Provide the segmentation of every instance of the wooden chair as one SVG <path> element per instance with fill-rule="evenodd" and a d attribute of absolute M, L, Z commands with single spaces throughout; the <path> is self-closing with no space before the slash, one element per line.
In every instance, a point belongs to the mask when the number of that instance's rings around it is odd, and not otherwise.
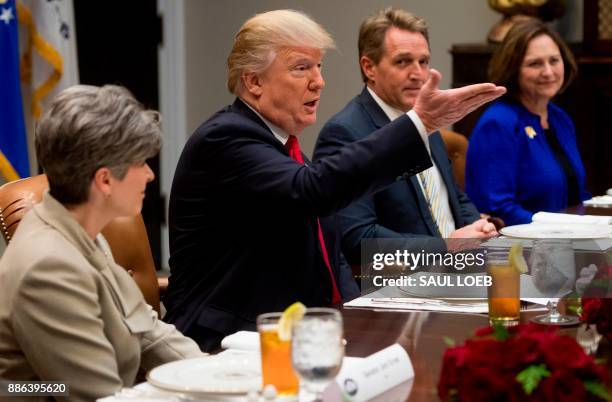
<path fill-rule="evenodd" d="M 465 175 L 467 151 L 469 143 L 467 138 L 461 134 L 450 130 L 440 129 L 441 136 L 444 142 L 450 159 L 452 163 L 453 175 L 461 190 L 465 191 Z M 496 217 L 492 217 L 486 214 L 481 214 L 481 218 L 486 218 L 489 222 L 493 223 L 498 231 L 506 225 L 501 218 Z"/>
<path fill-rule="evenodd" d="M 452 163 L 453 174 L 457 183 L 463 191 L 465 189 L 465 176 L 466 160 L 468 145 L 468 139 L 463 135 L 453 131 L 443 129 L 439 129 L 450 159 Z"/>
<path fill-rule="evenodd" d="M 102 231 L 111 248 L 115 261 L 129 272 L 139 287 L 146 301 L 159 313 L 160 309 L 160 290 L 144 222 L 140 214 L 133 217 L 126 217 L 118 218 L 109 223 Z M 43 174 L 7 183 L 0 187 L 0 230 L 8 244 L 26 212 L 32 208 L 34 204 L 41 201 L 43 192 L 48 188 L 47 176 Z"/>

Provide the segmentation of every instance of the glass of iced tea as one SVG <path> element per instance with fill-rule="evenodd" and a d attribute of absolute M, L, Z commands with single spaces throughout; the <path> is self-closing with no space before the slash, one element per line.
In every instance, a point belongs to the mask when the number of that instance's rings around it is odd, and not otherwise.
<path fill-rule="evenodd" d="M 520 317 L 520 274 L 519 270 L 511 265 L 508 259 L 508 252 L 503 251 L 487 252 L 487 273 L 491 278 L 492 282 L 488 289 L 489 320 L 491 325 L 498 324 L 509 326 L 518 324 Z"/>
<path fill-rule="evenodd" d="M 278 396 L 294 396 L 298 394 L 299 388 L 299 380 L 292 366 L 291 357 L 291 340 L 280 340 L 278 332 L 278 325 L 282 312 L 261 314 L 257 318 L 257 326 L 260 337 L 262 373 L 263 386 L 272 385 L 276 388 Z"/>

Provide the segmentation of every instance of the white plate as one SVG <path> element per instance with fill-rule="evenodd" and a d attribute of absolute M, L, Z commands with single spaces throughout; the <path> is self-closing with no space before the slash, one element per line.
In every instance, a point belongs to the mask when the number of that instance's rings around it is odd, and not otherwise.
<path fill-rule="evenodd" d="M 612 226 L 608 225 L 591 225 L 569 224 L 547 224 L 543 223 L 533 224 L 534 223 L 504 227 L 499 232 L 506 236 L 519 238 L 532 239 L 588 239 L 607 238 L 612 236 Z"/>
<path fill-rule="evenodd" d="M 154 386 L 171 391 L 192 394 L 245 394 L 252 390 L 260 390 L 262 382 L 260 360 L 251 355 L 218 355 L 177 361 L 165 364 L 155 368 L 147 376 L 147 381 Z"/>

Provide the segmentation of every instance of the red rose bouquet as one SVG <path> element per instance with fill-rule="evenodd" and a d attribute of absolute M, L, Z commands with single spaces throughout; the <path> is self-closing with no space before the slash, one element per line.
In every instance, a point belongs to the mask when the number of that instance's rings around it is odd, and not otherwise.
<path fill-rule="evenodd" d="M 499 327 L 487 327 L 476 331 L 477 339 L 467 340 L 464 345 L 448 348 L 444 355 L 438 390 L 438 394 L 443 401 L 475 401 L 480 402 L 499 401 L 612 401 L 612 396 L 606 387 L 608 374 L 605 367 L 596 363 L 593 357 L 586 355 L 577 342 L 572 337 L 557 335 L 555 327 L 546 327 L 534 324 L 528 324 L 509 328 Z"/>
<path fill-rule="evenodd" d="M 612 265 L 608 265 L 599 269 L 592 280 L 587 287 L 582 297 L 582 305 L 581 320 L 590 325 L 595 325 L 598 332 L 609 340 L 612 340 Z"/>

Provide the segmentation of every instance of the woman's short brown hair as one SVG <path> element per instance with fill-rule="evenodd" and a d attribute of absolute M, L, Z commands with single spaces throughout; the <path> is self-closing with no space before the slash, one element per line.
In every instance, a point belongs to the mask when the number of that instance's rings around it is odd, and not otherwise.
<path fill-rule="evenodd" d="M 158 112 L 145 110 L 126 88 L 110 85 L 101 87 L 82 85 L 76 85 L 59 93 L 36 126 L 35 143 L 36 152 L 39 163 L 47 175 L 51 195 L 63 204 L 76 205 L 88 200 L 91 183 L 95 173 L 100 167 L 108 167 L 116 178 L 123 179 L 129 167 L 135 164 L 142 163 L 159 152 L 161 145 L 161 135 Z"/>
<path fill-rule="evenodd" d="M 520 69 L 524 59 L 529 43 L 535 38 L 542 35 L 547 35 L 555 42 L 559 49 L 563 60 L 565 73 L 563 84 L 559 92 L 565 90 L 575 77 L 577 73 L 577 68 L 575 60 L 571 52 L 558 33 L 549 28 L 547 25 L 536 19 L 530 19 L 518 23 L 510 30 L 499 47 L 495 52 L 490 62 L 488 72 L 490 81 L 498 85 L 505 86 L 509 95 L 517 99 L 520 93 L 519 80 Z"/>

